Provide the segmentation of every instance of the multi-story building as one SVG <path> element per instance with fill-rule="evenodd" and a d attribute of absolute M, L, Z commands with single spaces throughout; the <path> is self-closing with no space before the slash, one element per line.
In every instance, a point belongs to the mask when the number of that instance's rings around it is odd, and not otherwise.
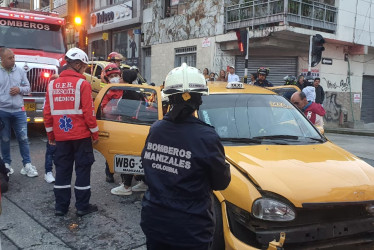
<path fill-rule="evenodd" d="M 33 1 L 31 0 L 0 0 L 0 7 L 14 7 L 22 9 L 30 9 L 30 7 L 33 3 Z"/>
<path fill-rule="evenodd" d="M 74 47 L 76 47 L 78 43 L 80 30 L 74 26 L 74 18 L 79 14 L 78 7 L 78 1 L 70 0 L 34 0 L 30 2 L 30 8 L 35 10 L 39 10 L 45 12 L 55 12 L 59 14 L 59 17 L 65 18 L 66 22 L 65 31 L 66 37 L 67 49 Z"/>
<path fill-rule="evenodd" d="M 134 65 L 140 68 L 140 56 L 141 22 L 141 0 L 103 0 L 99 1 L 89 0 L 81 1 L 80 9 L 88 11 L 84 15 L 87 22 L 86 25 L 88 40 L 88 49 L 89 55 L 96 58 L 104 61 L 111 51 L 115 51 L 120 53 L 126 58 L 125 62 L 129 65 Z"/>
<path fill-rule="evenodd" d="M 144 3 L 142 28 L 144 57 L 144 70 L 152 72 L 150 80 L 160 85 L 169 70 L 184 61 L 200 69 L 207 68 L 211 71 L 218 73 L 220 69 L 226 70 L 228 65 L 235 65 L 237 74 L 242 77 L 244 73 L 244 56 L 240 54 L 237 43 L 236 30 L 249 28 L 249 72 L 255 72 L 257 68 L 262 66 L 270 68 L 269 80 L 276 85 L 283 85 L 283 76 L 305 74 L 308 70 L 308 56 L 310 36 L 317 34 L 322 35 L 326 41 L 321 63 L 312 69 L 312 75 L 321 77 L 321 85 L 326 93 L 324 104 L 327 113 L 325 117 L 327 126 L 334 126 L 360 123 L 357 121 L 374 122 L 374 50 L 373 46 L 374 32 L 374 5 L 372 0 L 322 0 L 318 1 L 306 0 L 276 0 L 220 1 L 216 0 L 200 1 L 174 0 L 148 0 Z"/>

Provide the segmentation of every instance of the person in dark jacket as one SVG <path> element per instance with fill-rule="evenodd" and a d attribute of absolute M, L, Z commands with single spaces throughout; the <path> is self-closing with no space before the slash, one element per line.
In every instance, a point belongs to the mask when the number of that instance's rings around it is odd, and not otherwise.
<path fill-rule="evenodd" d="M 322 86 L 320 86 L 320 78 L 315 78 L 313 84 L 315 88 L 316 96 L 315 102 L 321 104 L 323 104 L 324 98 L 325 100 L 325 95 L 324 90 Z"/>
<path fill-rule="evenodd" d="M 215 224 L 212 190 L 223 190 L 229 185 L 231 178 L 229 165 L 225 161 L 225 153 L 219 137 L 214 128 L 195 117 L 196 111 L 202 103 L 202 94 L 208 94 L 208 89 L 203 75 L 196 68 L 190 67 L 183 63 L 181 67 L 175 68 L 167 75 L 163 92 L 168 98 L 171 106 L 170 110 L 163 119 L 156 122 L 151 126 L 141 157 L 145 175 L 145 181 L 148 186 L 142 201 L 141 221 L 140 225 L 147 238 L 147 250 L 162 249 L 208 249 L 213 239 Z"/>
<path fill-rule="evenodd" d="M 262 67 L 258 69 L 257 72 L 258 75 L 256 76 L 258 77 L 256 82 L 254 82 L 255 87 L 256 86 L 265 87 L 273 87 L 273 84 L 266 80 L 267 77 L 269 73 L 269 69 L 267 68 Z"/>

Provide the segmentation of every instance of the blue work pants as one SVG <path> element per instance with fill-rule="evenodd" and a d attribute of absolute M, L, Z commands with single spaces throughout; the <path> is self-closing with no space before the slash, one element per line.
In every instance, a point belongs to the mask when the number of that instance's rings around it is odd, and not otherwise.
<path fill-rule="evenodd" d="M 7 112 L 0 110 L 0 117 L 4 124 L 4 129 L 0 132 L 1 142 L 1 151 L 3 159 L 5 163 L 11 164 L 10 146 L 11 134 L 11 129 L 13 129 L 15 133 L 16 137 L 18 141 L 20 153 L 22 157 L 23 166 L 27 164 L 27 163 L 31 163 L 29 148 L 29 142 L 27 132 L 27 117 L 25 111 L 11 112 Z"/>
<path fill-rule="evenodd" d="M 90 188 L 90 179 L 91 167 L 94 161 L 94 157 L 91 138 L 84 138 L 84 139 L 65 141 L 56 141 L 56 148 L 55 159 L 56 173 L 54 189 L 56 203 L 55 205 L 55 209 L 62 212 L 67 212 L 70 204 L 71 194 L 71 183 L 73 168 L 75 163 L 76 182 L 75 183 L 74 190 L 76 201 L 75 206 L 77 210 L 88 210 L 91 193 Z"/>
<path fill-rule="evenodd" d="M 45 163 L 45 173 L 52 172 L 53 165 L 54 161 L 54 158 L 56 150 L 56 145 L 51 145 L 47 140 L 46 146 Z"/>

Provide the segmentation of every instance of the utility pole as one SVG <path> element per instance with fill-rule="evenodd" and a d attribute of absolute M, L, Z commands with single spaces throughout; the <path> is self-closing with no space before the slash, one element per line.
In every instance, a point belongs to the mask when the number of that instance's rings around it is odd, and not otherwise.
<path fill-rule="evenodd" d="M 246 30 L 247 34 L 246 39 L 247 39 L 246 44 L 246 49 L 245 64 L 244 81 L 245 84 L 249 83 L 248 82 L 248 63 L 249 47 L 249 29 L 247 26 Z"/>
<path fill-rule="evenodd" d="M 312 49 L 313 41 L 313 37 L 311 34 L 310 38 L 309 53 L 308 69 L 308 76 L 311 75 L 311 71 L 312 57 Z"/>

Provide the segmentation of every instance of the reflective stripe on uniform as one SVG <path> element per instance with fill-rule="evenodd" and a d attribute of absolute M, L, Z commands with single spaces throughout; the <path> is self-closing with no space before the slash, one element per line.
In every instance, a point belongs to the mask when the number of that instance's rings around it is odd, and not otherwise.
<path fill-rule="evenodd" d="M 73 188 L 80 190 L 85 190 L 90 189 L 90 186 L 80 187 L 76 186 Z"/>
<path fill-rule="evenodd" d="M 79 109 L 80 103 L 80 88 L 84 79 L 79 79 L 77 82 L 76 86 L 74 104 L 74 109 L 56 110 L 54 109 L 53 94 L 53 82 L 52 80 L 49 84 L 49 94 L 51 113 L 53 115 L 68 115 L 83 114 L 83 113 L 82 109 Z"/>
<path fill-rule="evenodd" d="M 54 185 L 54 188 L 58 189 L 71 188 L 71 185 L 64 185 L 58 186 L 60 185 Z"/>
<path fill-rule="evenodd" d="M 47 133 L 50 132 L 54 131 L 53 130 L 53 127 L 46 127 L 45 129 Z"/>
<path fill-rule="evenodd" d="M 100 131 L 99 130 L 98 126 L 94 127 L 96 128 L 90 128 L 90 131 L 93 133 Z"/>
<path fill-rule="evenodd" d="M 85 80 L 83 79 L 79 79 L 76 85 L 75 100 L 75 110 L 81 110 L 82 113 L 82 111 L 83 110 L 79 109 L 80 103 L 80 90 L 82 83 Z"/>

